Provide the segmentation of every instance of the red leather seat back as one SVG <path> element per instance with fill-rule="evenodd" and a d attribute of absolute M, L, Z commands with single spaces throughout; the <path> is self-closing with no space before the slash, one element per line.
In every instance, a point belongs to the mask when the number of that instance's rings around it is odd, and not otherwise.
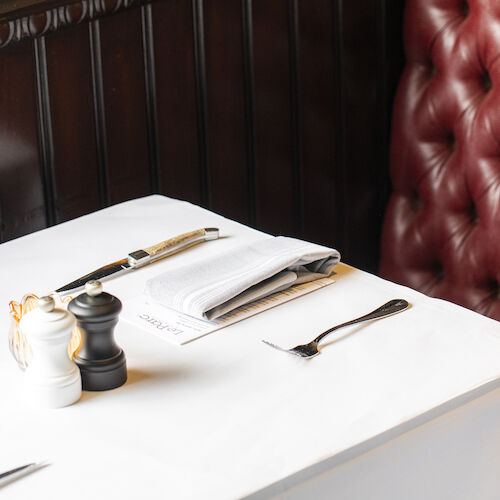
<path fill-rule="evenodd" d="M 500 0 L 495 0 L 408 0 L 405 15 L 404 38 L 407 63 L 394 104 L 391 147 L 391 176 L 394 188 L 385 217 L 382 240 L 381 276 L 409 286 L 433 296 L 444 298 L 500 320 Z"/>

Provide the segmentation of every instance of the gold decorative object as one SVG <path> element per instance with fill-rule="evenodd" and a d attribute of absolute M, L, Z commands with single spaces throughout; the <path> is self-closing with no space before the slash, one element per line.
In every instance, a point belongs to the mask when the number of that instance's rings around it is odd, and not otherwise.
<path fill-rule="evenodd" d="M 25 336 L 18 325 L 23 316 L 38 306 L 39 297 L 34 294 L 25 294 L 20 303 L 14 300 L 9 303 L 11 319 L 8 337 L 10 351 L 17 362 L 20 368 L 24 371 L 32 359 L 32 350 Z M 82 338 L 79 328 L 75 326 L 68 348 L 68 355 L 72 360 L 80 347 Z M 56 292 L 51 294 L 56 303 L 56 307 L 67 309 L 67 305 L 73 298 L 69 296 L 62 298 Z"/>

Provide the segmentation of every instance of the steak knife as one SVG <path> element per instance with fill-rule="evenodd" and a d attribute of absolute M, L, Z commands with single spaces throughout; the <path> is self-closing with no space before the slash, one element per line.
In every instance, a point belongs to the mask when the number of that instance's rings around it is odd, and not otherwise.
<path fill-rule="evenodd" d="M 174 237 L 144 249 L 137 250 L 132 252 L 125 258 L 102 267 L 91 272 L 57 289 L 56 292 L 60 293 L 64 293 L 78 289 L 84 286 L 87 281 L 94 280 L 101 280 L 139 268 L 177 252 L 200 242 L 217 239 L 219 236 L 219 228 L 203 228 L 197 230 L 185 233 Z"/>

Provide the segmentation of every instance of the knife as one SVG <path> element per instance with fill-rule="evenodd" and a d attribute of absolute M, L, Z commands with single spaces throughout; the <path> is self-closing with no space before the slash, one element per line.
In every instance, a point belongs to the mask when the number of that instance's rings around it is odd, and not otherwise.
<path fill-rule="evenodd" d="M 48 465 L 48 462 L 44 461 L 43 462 L 33 463 L 18 467 L 14 469 L 4 472 L 0 474 L 0 487 L 1 487 L 19 478 L 45 466 Z"/>
<path fill-rule="evenodd" d="M 99 280 L 127 272 L 144 266 L 200 242 L 217 239 L 219 236 L 219 228 L 203 228 L 197 230 L 185 233 L 156 244 L 150 247 L 132 252 L 125 258 L 102 267 L 91 272 L 57 289 L 56 292 L 63 293 L 75 290 L 85 286 L 86 281 L 95 280 Z"/>

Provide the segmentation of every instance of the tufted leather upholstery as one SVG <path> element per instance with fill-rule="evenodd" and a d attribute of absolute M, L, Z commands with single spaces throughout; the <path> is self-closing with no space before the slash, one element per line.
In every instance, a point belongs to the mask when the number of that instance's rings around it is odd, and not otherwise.
<path fill-rule="evenodd" d="M 408 0 L 405 13 L 404 40 L 407 63 L 394 104 L 391 145 L 391 176 L 394 188 L 384 220 L 380 273 L 383 277 L 407 285 L 433 296 L 444 298 L 500 320 L 500 0 Z"/>

